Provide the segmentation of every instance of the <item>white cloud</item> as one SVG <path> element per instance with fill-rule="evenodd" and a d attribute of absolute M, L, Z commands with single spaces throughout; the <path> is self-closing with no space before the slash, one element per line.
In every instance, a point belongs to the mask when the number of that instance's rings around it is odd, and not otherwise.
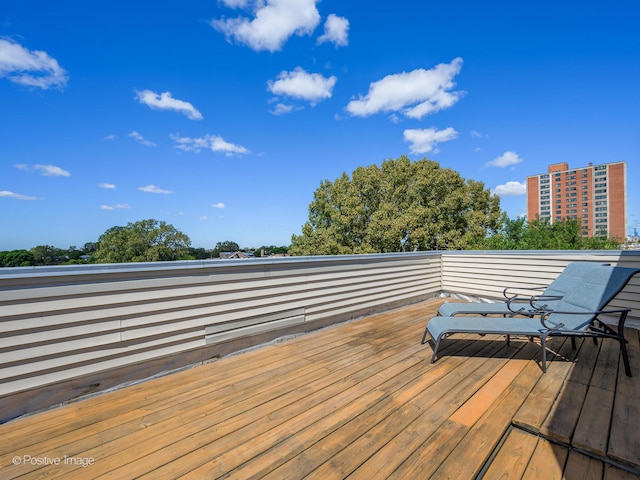
<path fill-rule="evenodd" d="M 499 185 L 494 189 L 492 193 L 501 196 L 517 196 L 526 195 L 526 185 L 524 182 L 510 181 L 502 185 Z"/>
<path fill-rule="evenodd" d="M 38 198 L 36 197 L 19 194 L 9 191 L 0 191 L 0 198 L 10 198 L 20 200 L 35 200 Z"/>
<path fill-rule="evenodd" d="M 172 110 L 185 115 L 192 120 L 199 120 L 203 119 L 203 116 L 191 103 L 173 98 L 171 92 L 164 92 L 159 94 L 150 90 L 144 90 L 140 92 L 136 92 L 137 98 L 141 103 L 146 105 L 153 109 L 164 110 Z"/>
<path fill-rule="evenodd" d="M 324 34 L 318 38 L 317 43 L 320 44 L 327 42 L 333 43 L 337 46 L 344 46 L 348 45 L 348 35 L 349 23 L 348 19 L 338 16 L 334 14 L 330 14 L 327 19 L 324 26 Z"/>
<path fill-rule="evenodd" d="M 290 113 L 294 110 L 294 106 L 280 103 L 279 103 L 269 112 L 276 116 L 284 114 Z"/>
<path fill-rule="evenodd" d="M 489 136 L 481 133 L 476 130 L 472 130 L 470 133 L 471 136 L 477 138 L 485 138 Z"/>
<path fill-rule="evenodd" d="M 219 202 L 215 204 L 210 205 L 212 206 L 212 207 L 217 209 L 221 209 L 225 208 L 225 204 L 221 202 Z"/>
<path fill-rule="evenodd" d="M 68 79 L 68 74 L 59 64 L 56 60 L 43 51 L 31 51 L 19 44 L 9 39 L 0 39 L 0 78 L 5 77 L 10 81 L 21 85 L 43 89 L 55 88 L 62 89 L 66 86 Z"/>
<path fill-rule="evenodd" d="M 310 35 L 314 30 L 320 21 L 320 15 L 316 7 L 317 0 L 256 0 L 249 2 L 238 0 L 224 0 L 225 4 L 232 7 L 253 7 L 254 18 L 241 17 L 226 19 L 215 19 L 211 21 L 211 25 L 226 36 L 229 41 L 234 40 L 257 51 L 265 50 L 273 52 L 281 49 L 286 41 L 293 35 Z"/>
<path fill-rule="evenodd" d="M 45 165 L 37 164 L 33 165 L 21 164 L 16 164 L 15 166 L 16 168 L 30 172 L 39 172 L 43 176 L 59 176 L 70 177 L 71 173 L 59 167 L 51 165 Z"/>
<path fill-rule="evenodd" d="M 102 205 L 101 204 L 100 209 L 106 210 L 125 209 L 131 209 L 130 205 L 125 203 L 125 204 L 106 205 Z"/>
<path fill-rule="evenodd" d="M 244 8 L 248 7 L 249 3 L 249 0 L 220 0 L 222 4 L 230 8 Z"/>
<path fill-rule="evenodd" d="M 102 183 L 98 185 L 100 188 L 109 189 L 115 189 L 116 187 L 116 185 L 108 183 Z"/>
<path fill-rule="evenodd" d="M 411 143 L 410 147 L 411 153 L 417 153 L 419 154 L 433 151 L 438 143 L 449 141 L 455 139 L 459 135 L 457 131 L 450 127 L 443 130 L 438 130 L 434 128 L 420 129 L 408 129 L 404 131 L 404 140 Z"/>
<path fill-rule="evenodd" d="M 104 137 L 103 140 L 110 141 L 117 139 L 115 134 L 111 134 Z"/>
<path fill-rule="evenodd" d="M 140 143 L 147 146 L 151 147 L 155 147 L 156 145 L 154 142 L 147 140 L 140 134 L 136 131 L 135 130 L 128 134 L 129 137 L 134 139 Z"/>
<path fill-rule="evenodd" d="M 162 194 L 172 194 L 173 192 L 169 190 L 166 190 L 152 184 L 149 185 L 141 187 L 139 187 L 138 190 L 151 193 Z"/>
<path fill-rule="evenodd" d="M 486 163 L 485 166 L 489 166 L 501 167 L 501 168 L 520 163 L 523 159 L 518 156 L 515 152 L 511 151 L 507 151 L 507 152 L 489 162 Z"/>
<path fill-rule="evenodd" d="M 228 156 L 235 154 L 247 154 L 251 152 L 244 147 L 227 142 L 220 136 L 208 134 L 202 137 L 195 138 L 187 137 L 181 137 L 176 134 L 171 134 L 170 137 L 175 143 L 175 147 L 184 151 L 199 153 L 203 150 L 210 150 L 214 152 L 221 152 Z"/>
<path fill-rule="evenodd" d="M 337 79 L 334 75 L 328 78 L 316 73 L 309 73 L 299 67 L 290 72 L 282 71 L 278 76 L 278 81 L 267 81 L 268 90 L 275 95 L 288 96 L 304 100 L 309 102 L 313 105 L 325 99 L 331 98 L 333 88 L 336 83 Z"/>
<path fill-rule="evenodd" d="M 451 107 L 460 99 L 464 92 L 451 90 L 455 87 L 454 77 L 460 72 L 463 62 L 461 58 L 456 58 L 449 64 L 440 64 L 429 70 L 421 69 L 389 75 L 378 81 L 371 83 L 368 94 L 348 103 L 346 110 L 354 116 L 367 116 L 380 112 L 399 112 L 410 118 L 420 119 L 426 115 Z"/>

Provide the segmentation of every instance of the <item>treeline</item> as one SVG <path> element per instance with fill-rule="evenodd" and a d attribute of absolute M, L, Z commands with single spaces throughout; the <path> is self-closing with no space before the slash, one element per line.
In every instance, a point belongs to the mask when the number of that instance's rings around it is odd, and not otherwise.
<path fill-rule="evenodd" d="M 590 237 L 582 236 L 581 227 L 576 219 L 564 219 L 551 223 L 545 219 L 537 219 L 529 222 L 524 218 L 511 219 L 505 216 L 501 229 L 477 242 L 474 248 L 490 250 L 603 250 L 620 249 L 622 241 L 602 236 Z"/>
<path fill-rule="evenodd" d="M 605 250 L 622 248 L 619 241 L 603 237 L 583 237 L 578 222 L 572 219 L 557 221 L 553 223 L 543 220 L 536 220 L 529 222 L 523 218 L 511 219 L 505 216 L 502 226 L 496 231 L 470 245 L 468 249 L 491 250 Z M 128 238 L 131 245 L 115 242 L 108 236 L 101 236 L 102 245 L 98 242 L 87 243 L 81 248 L 72 245 L 67 249 L 44 245 L 25 250 L 0 251 L 0 267 L 13 267 L 80 264 L 95 263 L 108 263 L 110 258 L 103 252 L 118 250 L 122 253 L 137 251 L 137 260 L 122 256 L 110 259 L 114 262 L 153 261 L 158 258 L 157 247 L 149 244 L 141 249 L 142 238 L 134 235 Z M 179 252 L 174 252 L 173 258 L 162 258 L 166 260 L 198 260 L 219 258 L 222 252 L 244 252 L 256 257 L 288 253 L 289 247 L 272 245 L 255 248 L 241 248 L 235 241 L 217 242 L 213 249 L 198 248 L 182 245 Z"/>
<path fill-rule="evenodd" d="M 189 237 L 171 225 L 152 219 L 148 219 L 122 226 L 112 227 L 99 237 L 98 241 L 87 243 L 81 248 L 74 246 L 64 249 L 46 245 L 34 247 L 28 250 L 24 249 L 8 251 L 0 251 L 0 267 L 16 267 L 62 265 L 97 263 L 116 263 L 212 259 L 220 257 L 220 253 L 241 251 L 257 256 L 287 253 L 288 247 L 271 245 L 255 248 L 240 248 L 236 242 L 230 241 L 218 242 L 213 249 L 193 248 Z"/>

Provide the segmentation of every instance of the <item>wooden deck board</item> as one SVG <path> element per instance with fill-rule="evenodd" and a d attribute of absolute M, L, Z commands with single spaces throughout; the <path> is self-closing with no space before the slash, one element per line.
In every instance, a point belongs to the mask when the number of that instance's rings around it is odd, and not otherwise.
<path fill-rule="evenodd" d="M 445 341 L 439 361 L 430 365 L 431 347 L 419 344 L 427 320 L 433 316 L 442 300 L 432 300 L 277 342 L 0 425 L 0 478 L 8 478 L 323 478 L 403 479 L 408 478 L 537 478 L 636 478 L 640 472 L 640 441 L 637 435 L 640 424 L 640 337 L 635 329 L 628 332 L 633 378 L 624 376 L 617 343 L 582 341 L 574 351 L 570 342 L 554 338 L 549 344 L 548 374 L 540 372 L 540 346 L 525 339 L 512 340 L 510 347 L 498 336 L 456 335 Z M 14 464 L 13 457 L 23 460 L 28 456 L 56 460 L 71 456 L 94 459 L 91 466 L 71 465 Z"/>
<path fill-rule="evenodd" d="M 521 478 L 526 471 L 538 443 L 538 438 L 533 435 L 517 429 L 511 429 L 508 434 L 504 443 L 500 448 L 497 454 L 484 474 L 483 478 L 490 479 L 499 479 L 504 478 L 504 472 L 509 472 L 509 478 Z M 547 480 L 549 477 L 538 477 Z"/>

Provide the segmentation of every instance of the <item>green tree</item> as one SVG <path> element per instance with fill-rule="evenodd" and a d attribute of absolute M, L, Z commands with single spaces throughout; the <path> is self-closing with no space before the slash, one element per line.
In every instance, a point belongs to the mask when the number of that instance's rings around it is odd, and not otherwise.
<path fill-rule="evenodd" d="M 425 159 L 413 163 L 406 155 L 396 159 L 386 160 L 379 166 L 358 167 L 350 177 L 345 173 L 333 182 L 324 180 L 316 191 L 309 207 L 309 219 L 302 228 L 302 236 L 293 235 L 289 254 L 298 255 L 342 254 L 444 249 L 463 249 L 479 242 L 490 232 L 500 227 L 504 214 L 500 211 L 499 198 L 485 189 L 483 183 L 464 179 L 454 170 L 442 168 L 437 162 Z"/>
<path fill-rule="evenodd" d="M 53 246 L 45 245 L 41 245 L 31 248 L 30 252 L 33 256 L 34 265 L 38 266 L 55 265 L 63 264 L 67 259 L 67 251 Z"/>
<path fill-rule="evenodd" d="M 547 219 L 537 219 L 527 222 L 525 218 L 518 217 L 514 220 L 505 217 L 502 227 L 496 232 L 479 243 L 478 248 L 500 250 L 563 250 L 570 249 L 574 250 L 591 249 L 616 249 L 620 247 L 619 242 L 605 237 L 583 237 L 580 226 L 576 220 L 572 218 L 556 220 L 552 223 Z"/>
<path fill-rule="evenodd" d="M 236 242 L 230 241 L 225 241 L 223 242 L 218 242 L 215 246 L 212 253 L 212 257 L 216 258 L 220 258 L 220 252 L 236 252 L 240 250 L 239 246 Z"/>
<path fill-rule="evenodd" d="M 211 257 L 211 253 L 200 247 L 198 248 L 190 247 L 187 256 L 184 256 L 180 259 L 191 260 L 196 260 L 207 259 Z"/>
<path fill-rule="evenodd" d="M 20 250 L 4 251 L 0 252 L 0 267 L 12 267 L 31 266 L 35 265 L 35 261 L 32 252 L 22 249 Z"/>
<path fill-rule="evenodd" d="M 264 254 L 266 256 L 274 255 L 279 254 L 284 254 L 288 253 L 289 247 L 285 246 L 279 246 L 272 245 L 268 246 L 262 246 L 256 249 L 255 249 L 254 253 L 256 257 L 260 257 Z"/>
<path fill-rule="evenodd" d="M 191 241 L 187 235 L 179 231 L 173 226 L 162 221 L 150 219 L 128 224 L 124 227 L 116 226 L 109 229 L 98 238 L 98 247 L 91 257 L 95 263 L 115 263 L 155 261 L 170 261 L 179 259 L 188 254 Z"/>

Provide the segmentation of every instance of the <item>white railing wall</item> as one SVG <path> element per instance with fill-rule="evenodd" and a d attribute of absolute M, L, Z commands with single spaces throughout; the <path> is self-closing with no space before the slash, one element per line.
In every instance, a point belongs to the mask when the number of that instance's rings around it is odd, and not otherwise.
<path fill-rule="evenodd" d="M 289 334 L 293 334 L 439 295 L 463 295 L 491 299 L 499 298 L 505 285 L 547 284 L 571 261 L 583 260 L 640 267 L 640 252 L 464 252 L 419 252 L 395 254 L 183 262 L 0 269 L 0 421 L 118 385 L 201 362 Z M 615 306 L 633 308 L 632 317 L 640 320 L 640 278 L 634 278 L 614 302 Z"/>
<path fill-rule="evenodd" d="M 546 285 L 556 277 L 568 263 L 575 261 L 588 261 L 636 268 L 640 268 L 640 252 L 621 251 L 518 251 L 462 251 L 458 252 L 443 252 L 442 257 L 442 289 L 445 293 L 462 295 L 486 299 L 500 299 L 505 286 L 518 287 L 531 294 L 539 293 L 525 287 L 533 285 Z M 637 274 L 609 305 L 613 308 L 631 308 L 629 325 L 636 325 L 640 315 L 640 274 Z"/>
<path fill-rule="evenodd" d="M 0 269 L 0 420 L 37 409 L 41 402 L 55 403 L 161 372 L 200 362 L 288 334 L 300 332 L 437 295 L 440 290 L 440 261 L 438 255 L 416 254 L 391 254 L 335 257 L 298 257 L 240 260 Z"/>

